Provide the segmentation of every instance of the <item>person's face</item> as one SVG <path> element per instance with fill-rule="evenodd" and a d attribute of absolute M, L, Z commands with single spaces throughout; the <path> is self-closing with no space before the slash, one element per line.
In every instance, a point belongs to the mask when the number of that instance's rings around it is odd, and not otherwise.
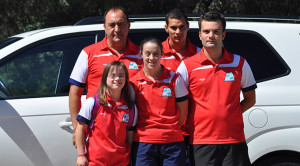
<path fill-rule="evenodd" d="M 160 68 L 160 63 L 162 55 L 161 48 L 156 43 L 148 42 L 143 45 L 143 50 L 141 54 L 141 55 L 143 59 L 144 67 L 148 69 L 148 70 L 152 70 L 155 69 Z"/>
<path fill-rule="evenodd" d="M 108 89 L 112 92 L 121 92 L 121 91 L 125 84 L 126 78 L 125 72 L 123 68 L 120 66 L 112 66 L 108 74 L 106 82 L 107 84 Z"/>
<path fill-rule="evenodd" d="M 172 42 L 177 43 L 181 43 L 186 41 L 187 31 L 189 30 L 189 26 L 186 22 L 184 18 L 183 17 L 180 19 L 176 19 L 168 18 L 169 24 L 170 25 L 165 25 L 165 29 L 169 36 L 172 41 Z"/>
<path fill-rule="evenodd" d="M 201 26 L 201 30 L 199 33 L 199 37 L 202 42 L 203 47 L 210 48 L 222 48 L 222 42 L 225 37 L 226 34 L 227 33 L 222 31 L 222 25 L 221 21 L 202 21 Z"/>
<path fill-rule="evenodd" d="M 104 28 L 108 38 L 109 42 L 118 42 L 126 40 L 130 26 L 130 25 L 129 21 L 128 23 L 126 17 L 122 10 L 116 10 L 114 11 L 112 10 L 107 13 L 105 20 Z"/>

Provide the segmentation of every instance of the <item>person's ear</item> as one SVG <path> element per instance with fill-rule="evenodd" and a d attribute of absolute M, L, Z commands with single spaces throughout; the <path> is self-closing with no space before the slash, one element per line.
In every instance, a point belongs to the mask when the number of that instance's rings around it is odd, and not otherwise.
<path fill-rule="evenodd" d="M 164 26 L 166 32 L 169 33 L 168 30 L 168 26 L 169 25 L 165 24 L 165 28 Z"/>
<path fill-rule="evenodd" d="M 128 28 L 129 30 L 131 25 L 129 21 L 128 26 Z"/>
<path fill-rule="evenodd" d="M 202 40 L 201 37 L 201 31 L 199 31 L 199 39 Z"/>
<path fill-rule="evenodd" d="M 226 35 L 226 31 L 225 30 L 222 34 L 222 40 L 224 40 Z"/>

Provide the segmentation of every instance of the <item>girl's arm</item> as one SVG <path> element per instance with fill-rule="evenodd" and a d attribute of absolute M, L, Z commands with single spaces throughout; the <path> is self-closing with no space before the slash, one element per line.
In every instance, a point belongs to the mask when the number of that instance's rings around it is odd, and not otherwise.
<path fill-rule="evenodd" d="M 88 160 L 85 153 L 85 133 L 88 126 L 88 125 L 80 121 L 79 122 L 77 126 L 75 135 L 77 147 L 78 155 L 77 163 L 76 166 L 88 166 Z"/>

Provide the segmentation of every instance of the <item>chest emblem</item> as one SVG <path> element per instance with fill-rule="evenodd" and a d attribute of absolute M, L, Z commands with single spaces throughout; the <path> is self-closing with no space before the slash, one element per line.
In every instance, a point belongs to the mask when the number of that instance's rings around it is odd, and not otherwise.
<path fill-rule="evenodd" d="M 172 97 L 172 93 L 170 88 L 169 87 L 165 87 L 163 90 L 162 97 Z"/>
<path fill-rule="evenodd" d="M 134 62 L 130 62 L 128 69 L 130 69 L 139 70 L 138 65 Z"/>
<path fill-rule="evenodd" d="M 226 72 L 225 80 L 223 81 L 228 82 L 235 82 L 235 80 L 234 76 L 232 72 L 228 72 L 227 74 Z"/>
<path fill-rule="evenodd" d="M 100 113 L 100 115 L 105 116 L 106 116 L 106 113 Z"/>
<path fill-rule="evenodd" d="M 121 109 L 128 109 L 128 106 L 126 105 L 121 105 L 123 106 L 119 106 L 116 108 Z"/>
<path fill-rule="evenodd" d="M 124 113 L 123 117 L 122 122 L 128 123 L 129 119 L 129 114 L 125 113 Z"/>

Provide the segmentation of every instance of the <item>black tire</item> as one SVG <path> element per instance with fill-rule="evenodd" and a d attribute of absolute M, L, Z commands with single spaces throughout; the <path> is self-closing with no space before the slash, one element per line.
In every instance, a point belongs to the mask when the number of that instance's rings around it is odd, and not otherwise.
<path fill-rule="evenodd" d="M 300 166 L 300 158 L 298 158 L 287 156 L 279 156 L 281 157 L 275 156 L 277 157 L 271 157 L 273 158 L 266 159 L 257 163 L 253 164 L 253 166 Z"/>

